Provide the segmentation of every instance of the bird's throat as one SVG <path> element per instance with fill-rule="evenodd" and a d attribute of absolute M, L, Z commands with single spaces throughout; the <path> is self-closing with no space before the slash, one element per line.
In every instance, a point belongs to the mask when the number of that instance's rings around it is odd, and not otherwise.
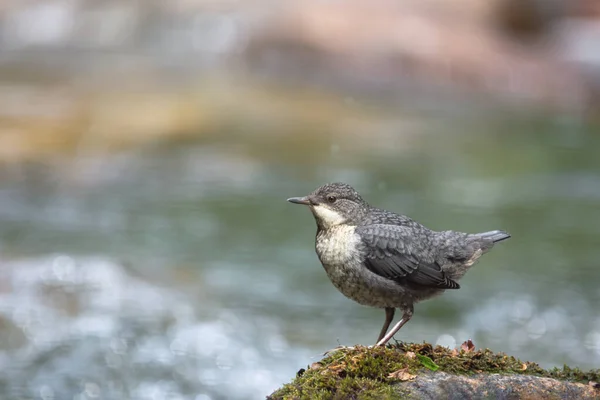
<path fill-rule="evenodd" d="M 338 212 L 330 208 L 325 205 L 315 205 L 311 206 L 311 210 L 320 228 L 326 230 L 331 228 L 342 224 L 346 222 L 346 218 Z"/>

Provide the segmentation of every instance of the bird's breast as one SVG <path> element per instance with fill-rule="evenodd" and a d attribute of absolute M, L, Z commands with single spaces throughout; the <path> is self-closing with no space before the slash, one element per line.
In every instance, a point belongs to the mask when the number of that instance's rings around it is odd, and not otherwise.
<path fill-rule="evenodd" d="M 341 225 L 319 232 L 316 242 L 316 251 L 329 279 L 340 292 L 347 297 L 361 304 L 376 307 L 399 307 L 412 302 L 403 295 L 403 289 L 396 283 L 378 276 L 364 267 L 364 246 L 359 235 L 355 233 L 355 227 Z"/>
<path fill-rule="evenodd" d="M 321 231 L 317 234 L 316 243 L 316 251 L 320 260 L 324 266 L 331 265 L 340 265 L 359 260 L 361 256 L 360 252 L 361 242 L 360 238 L 355 232 L 355 227 L 347 225 L 338 225 L 327 230 Z"/>

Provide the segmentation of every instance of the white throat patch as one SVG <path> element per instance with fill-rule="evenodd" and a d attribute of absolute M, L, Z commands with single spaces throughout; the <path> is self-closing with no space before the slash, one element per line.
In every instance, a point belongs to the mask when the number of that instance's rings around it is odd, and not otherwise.
<path fill-rule="evenodd" d="M 337 225 L 343 224 L 346 220 L 342 215 L 337 212 L 322 205 L 311 206 L 313 214 L 321 221 L 323 228 L 327 229 Z"/>

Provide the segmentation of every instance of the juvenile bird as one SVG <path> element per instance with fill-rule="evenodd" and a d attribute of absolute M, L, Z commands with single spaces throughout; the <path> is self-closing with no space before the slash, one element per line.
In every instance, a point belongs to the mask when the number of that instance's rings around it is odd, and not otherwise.
<path fill-rule="evenodd" d="M 508 233 L 498 230 L 474 234 L 451 231 L 433 231 L 406 216 L 374 207 L 365 202 L 356 190 L 344 183 L 331 183 L 320 187 L 307 196 L 290 198 L 289 202 L 308 206 L 317 223 L 316 252 L 331 282 L 345 296 L 363 305 L 385 309 L 385 320 L 375 345 L 385 345 L 401 327 L 412 318 L 415 303 L 438 295 L 449 289 L 460 289 L 458 282 L 475 262 L 498 242 L 510 238 Z M 397 307 L 402 313 L 402 319 L 388 332 Z"/>

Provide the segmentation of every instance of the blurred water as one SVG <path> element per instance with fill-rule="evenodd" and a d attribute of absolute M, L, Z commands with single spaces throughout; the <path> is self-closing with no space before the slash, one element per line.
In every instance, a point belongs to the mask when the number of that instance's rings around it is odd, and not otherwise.
<path fill-rule="evenodd" d="M 374 131 L 366 137 L 315 132 L 303 139 L 287 134 L 274 135 L 268 140 L 226 133 L 204 142 L 165 146 L 100 157 L 82 157 L 7 167 L 0 174 L 0 369 L 0 398 L 76 398 L 189 399 L 260 398 L 293 377 L 296 370 L 318 359 L 320 353 L 337 345 L 372 344 L 383 321 L 383 312 L 358 305 L 344 298 L 329 283 L 313 251 L 315 223 L 307 210 L 285 203 L 287 197 L 303 195 L 326 181 L 341 180 L 356 186 L 370 203 L 407 214 L 432 228 L 471 231 L 507 229 L 514 237 L 495 248 L 461 282 L 462 289 L 417 305 L 414 319 L 395 337 L 400 340 L 432 342 L 452 346 L 472 337 L 476 345 L 510 353 L 549 367 L 566 363 L 584 368 L 600 367 L 600 267 L 600 205 L 600 138 L 589 128 L 570 121 L 517 120 L 491 117 L 472 122 L 431 121 L 418 136 L 403 128 Z"/>

